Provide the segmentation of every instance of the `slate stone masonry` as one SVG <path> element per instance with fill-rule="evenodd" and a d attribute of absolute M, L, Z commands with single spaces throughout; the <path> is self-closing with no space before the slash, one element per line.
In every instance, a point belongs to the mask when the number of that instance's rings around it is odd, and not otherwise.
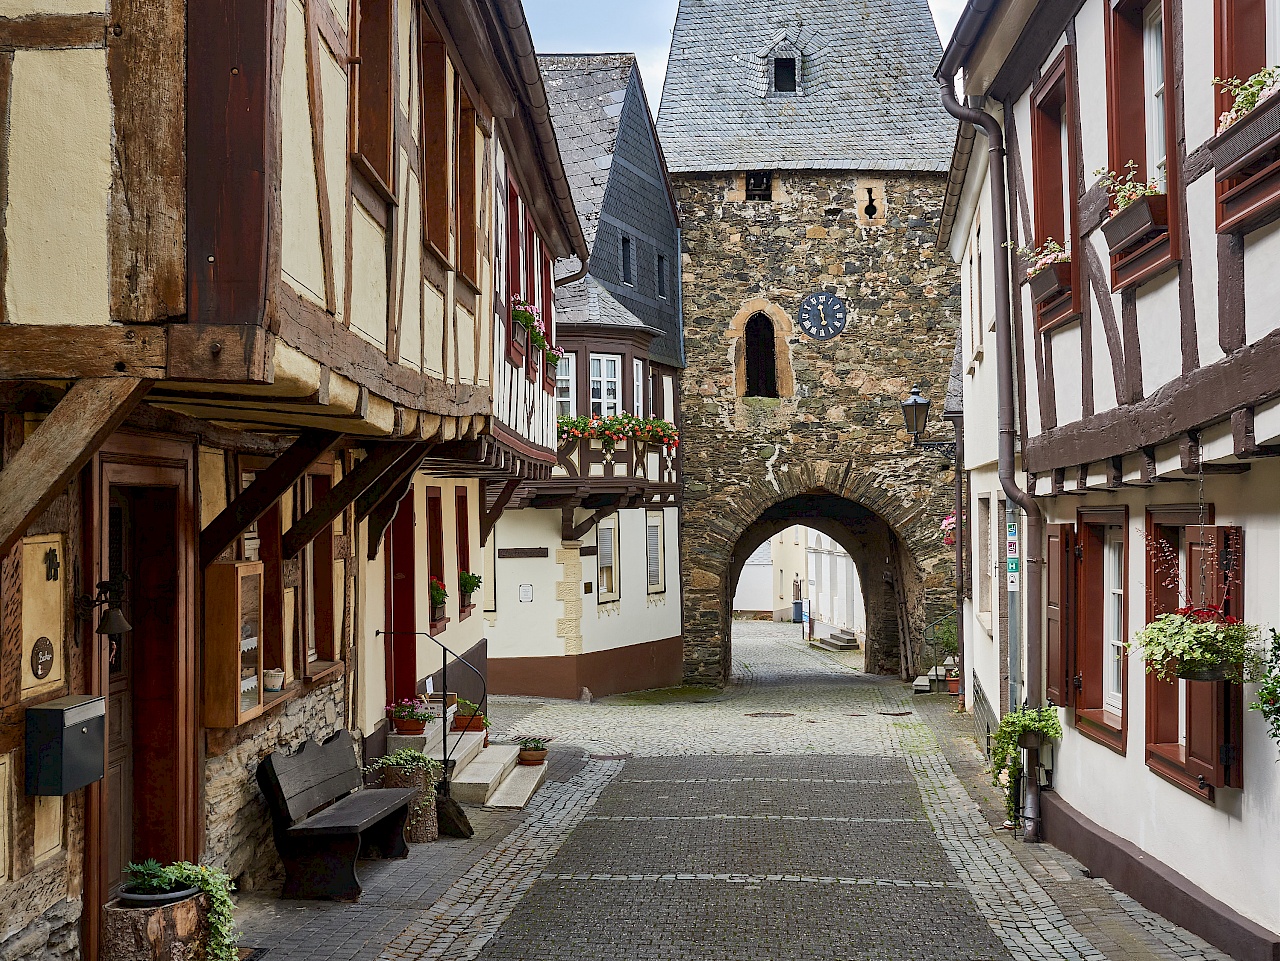
<path fill-rule="evenodd" d="M 682 379 L 681 425 L 684 480 L 683 557 L 687 678 L 722 685 L 729 672 L 728 641 L 734 547 L 765 510 L 791 497 L 822 490 L 864 506 L 888 524 L 878 538 L 864 531 L 862 560 L 852 548 L 868 598 L 868 671 L 897 672 L 897 612 L 893 591 L 882 589 L 895 539 L 901 547 L 900 565 L 915 644 L 922 626 L 952 605 L 953 559 L 937 527 L 952 505 L 953 466 L 937 453 L 913 449 L 902 424 L 901 401 L 917 383 L 936 402 L 932 438 L 951 439 L 940 413 L 955 344 L 959 287 L 957 269 L 935 249 L 936 227 L 942 204 L 944 179 L 936 174 L 775 171 L 771 202 L 746 202 L 742 173 L 675 175 L 683 223 L 686 369 Z M 794 377 L 794 397 L 742 398 L 738 340 L 744 307 L 755 310 L 767 304 L 779 336 L 779 385 L 790 385 L 786 367 Z M 832 341 L 817 342 L 800 333 L 795 321 L 802 298 L 822 289 L 840 296 L 848 306 L 848 328 Z"/>

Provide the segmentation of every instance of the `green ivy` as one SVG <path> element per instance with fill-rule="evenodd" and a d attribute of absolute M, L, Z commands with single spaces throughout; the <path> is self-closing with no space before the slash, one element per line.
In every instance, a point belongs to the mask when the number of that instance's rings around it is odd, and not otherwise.
<path fill-rule="evenodd" d="M 440 780 L 443 775 L 443 767 L 440 761 L 414 749 L 404 748 L 374 760 L 362 770 L 367 774 L 374 774 L 391 767 L 425 771 L 427 779 L 433 783 Z"/>
<path fill-rule="evenodd" d="M 234 904 L 229 895 L 235 886 L 229 875 L 219 870 L 185 861 L 162 866 L 153 858 L 141 863 L 130 863 L 126 868 L 131 878 L 130 884 L 140 893 L 166 893 L 193 887 L 205 894 L 209 902 L 209 930 L 205 953 L 206 961 L 238 961 L 239 953 L 237 947 L 239 935 L 234 929 Z"/>
<path fill-rule="evenodd" d="M 1255 701 L 1249 707 L 1261 713 L 1268 727 L 1268 732 L 1273 739 L 1280 742 L 1280 632 L 1273 628 L 1271 632 L 1271 644 L 1265 664 L 1259 675 L 1260 685 Z"/>
<path fill-rule="evenodd" d="M 1017 742 L 1020 735 L 1029 732 L 1036 732 L 1045 740 L 1060 740 L 1063 733 L 1057 710 L 1051 706 L 1037 709 L 1024 709 L 1008 712 L 1001 720 L 993 739 L 991 759 L 992 767 L 992 784 L 998 787 L 1007 786 L 1006 811 L 1011 821 L 1016 815 L 1017 784 L 1022 772 L 1021 755 Z M 1007 771 L 1007 783 L 1002 786 L 1001 778 Z"/>

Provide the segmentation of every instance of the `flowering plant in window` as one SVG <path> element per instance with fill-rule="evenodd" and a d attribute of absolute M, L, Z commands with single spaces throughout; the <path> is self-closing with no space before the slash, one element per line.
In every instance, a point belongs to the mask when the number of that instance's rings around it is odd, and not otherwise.
<path fill-rule="evenodd" d="M 544 353 L 547 363 L 554 367 L 558 366 L 565 356 L 565 350 L 557 346 L 548 348 Z"/>
<path fill-rule="evenodd" d="M 546 337 L 546 323 L 538 306 L 522 300 L 516 300 L 513 305 L 512 312 L 513 321 L 521 326 L 528 332 L 531 343 L 540 350 L 546 351 L 549 347 Z"/>
<path fill-rule="evenodd" d="M 595 416 L 560 417 L 558 423 L 558 435 L 560 443 L 581 438 L 600 439 L 606 452 L 614 450 L 618 442 L 628 439 L 661 444 L 670 455 L 679 448 L 679 435 L 677 430 L 670 422 L 657 418 L 642 418 L 625 413 L 606 417 Z"/>
<path fill-rule="evenodd" d="M 1146 671 L 1165 681 L 1180 678 L 1191 680 L 1230 680 L 1238 683 L 1259 674 L 1261 658 L 1259 647 L 1260 628 L 1224 613 L 1221 607 L 1188 607 L 1159 616 L 1137 633 L 1125 649 L 1139 652 L 1146 662 Z"/>
<path fill-rule="evenodd" d="M 472 595 L 478 590 L 482 582 L 482 576 L 463 570 L 459 570 L 459 591 L 465 597 Z"/>
<path fill-rule="evenodd" d="M 1250 708 L 1260 712 L 1267 724 L 1270 736 L 1280 742 L 1280 632 L 1272 628 L 1270 646 L 1259 674 L 1258 679 L 1261 683 L 1254 702 L 1250 704 Z"/>
<path fill-rule="evenodd" d="M 943 543 L 947 546 L 955 546 L 955 534 L 957 519 L 956 514 L 953 512 L 942 520 L 940 527 L 943 537 Z"/>
<path fill-rule="evenodd" d="M 1094 171 L 1094 175 L 1100 177 L 1099 183 L 1111 198 L 1111 211 L 1113 215 L 1125 209 L 1143 197 L 1160 195 L 1164 192 L 1158 181 L 1154 178 L 1146 182 L 1137 179 L 1137 163 L 1131 160 L 1125 166 L 1124 176 L 1113 171 L 1102 168 Z"/>
<path fill-rule="evenodd" d="M 1071 254 L 1069 250 L 1050 237 L 1046 242 L 1038 247 L 1023 246 L 1018 249 L 1017 253 L 1021 262 L 1026 265 L 1026 275 L 1029 279 L 1054 264 L 1071 262 Z"/>
<path fill-rule="evenodd" d="M 449 596 L 444 582 L 440 578 L 432 576 L 429 582 L 429 589 L 430 599 L 432 607 L 442 607 Z"/>
<path fill-rule="evenodd" d="M 1237 78 L 1223 79 L 1215 78 L 1214 84 L 1226 90 L 1233 97 L 1233 106 L 1219 117 L 1218 134 L 1222 133 L 1240 120 L 1254 109 L 1261 102 L 1280 90 L 1280 67 L 1266 67 L 1243 81 Z"/>

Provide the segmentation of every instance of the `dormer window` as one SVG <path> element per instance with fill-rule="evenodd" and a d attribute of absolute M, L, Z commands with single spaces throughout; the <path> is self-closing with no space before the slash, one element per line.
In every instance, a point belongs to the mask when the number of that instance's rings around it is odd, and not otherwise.
<path fill-rule="evenodd" d="M 774 60 L 774 90 L 778 93 L 797 93 L 797 60 L 793 57 L 779 57 Z"/>

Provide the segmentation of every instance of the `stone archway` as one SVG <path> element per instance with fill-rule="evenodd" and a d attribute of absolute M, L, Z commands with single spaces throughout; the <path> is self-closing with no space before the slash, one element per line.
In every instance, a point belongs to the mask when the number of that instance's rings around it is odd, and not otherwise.
<path fill-rule="evenodd" d="M 747 327 L 752 318 L 760 317 L 772 324 L 776 395 L 780 398 L 790 398 L 796 394 L 795 378 L 791 360 L 790 340 L 794 335 L 794 326 L 789 315 L 774 303 L 762 298 L 754 298 L 745 302 L 730 322 L 723 336 L 731 345 L 731 361 L 734 367 L 735 389 L 736 396 L 740 398 L 748 393 L 746 337 Z"/>
<path fill-rule="evenodd" d="M 933 512 L 926 509 L 920 498 L 885 484 L 877 472 L 854 473 L 852 464 L 819 462 L 756 480 L 731 501 L 720 498 L 718 513 L 696 525 L 696 532 L 686 524 L 684 534 L 698 549 L 685 552 L 685 675 L 687 681 L 721 686 L 728 682 L 731 665 L 733 595 L 746 558 L 769 537 L 797 523 L 830 536 L 851 555 L 861 578 L 867 617 L 866 671 L 873 673 L 899 674 L 900 631 L 905 617 L 905 635 L 917 653 L 926 618 L 952 602 L 945 589 L 950 571 Z"/>

